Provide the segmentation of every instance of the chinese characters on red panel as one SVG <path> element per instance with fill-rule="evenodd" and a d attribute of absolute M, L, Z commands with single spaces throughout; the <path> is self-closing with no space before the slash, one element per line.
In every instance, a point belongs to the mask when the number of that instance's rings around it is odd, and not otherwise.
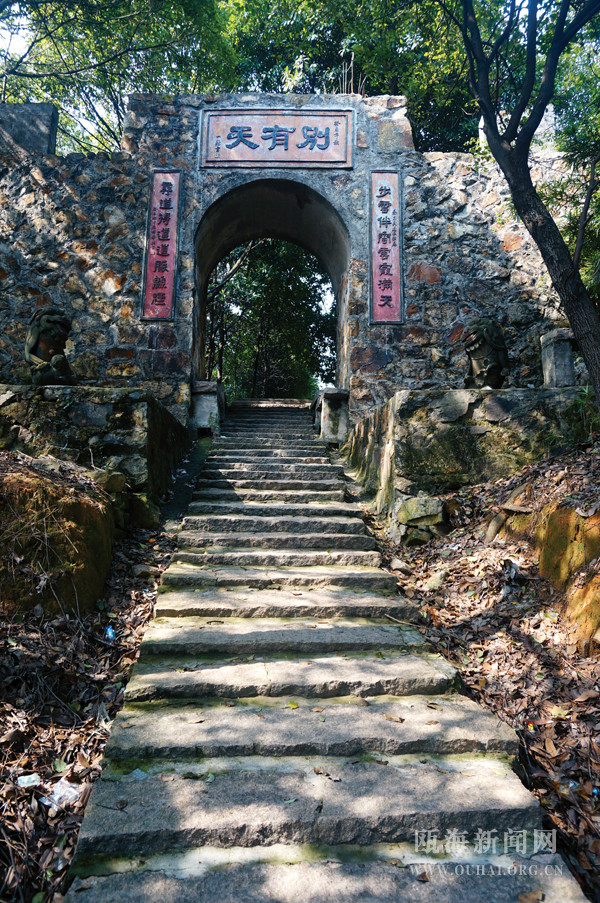
<path fill-rule="evenodd" d="M 394 172 L 373 172 L 372 175 L 371 224 L 372 272 L 372 321 L 377 322 L 398 323 L 402 321 L 401 276 L 400 263 L 400 239 L 399 186 L 398 174 Z"/>
<path fill-rule="evenodd" d="M 171 319 L 173 315 L 174 294 L 177 259 L 178 216 L 180 185 L 180 172 L 158 172 L 154 174 L 148 228 L 143 317 L 149 319 Z"/>

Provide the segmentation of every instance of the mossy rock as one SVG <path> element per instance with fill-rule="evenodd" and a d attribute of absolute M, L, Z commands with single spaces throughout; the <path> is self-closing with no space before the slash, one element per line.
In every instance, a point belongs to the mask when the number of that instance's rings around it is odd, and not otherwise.
<path fill-rule="evenodd" d="M 0 603 L 6 611 L 26 610 L 40 603 L 47 610 L 88 610 L 102 594 L 104 582 L 111 563 L 114 528 L 110 500 L 74 481 L 65 480 L 60 474 L 16 466 L 0 473 L 0 540 L 3 550 L 0 566 Z"/>
<path fill-rule="evenodd" d="M 160 523 L 161 515 L 159 507 L 143 493 L 133 493 L 131 496 L 129 514 L 131 522 L 137 526 L 147 529 L 151 529 L 155 527 Z"/>
<path fill-rule="evenodd" d="M 560 507 L 554 503 L 545 507 L 537 521 L 535 532 L 535 542 L 540 551 L 539 572 L 557 588 L 563 589 L 574 574 L 600 555 L 600 513 L 585 518 L 578 514 L 573 507 Z"/>
<path fill-rule="evenodd" d="M 565 614 L 576 625 L 579 644 L 583 652 L 587 652 L 590 642 L 594 637 L 600 625 L 600 573 L 592 572 L 581 575 L 583 579 L 578 579 L 568 588 L 565 603 Z"/>

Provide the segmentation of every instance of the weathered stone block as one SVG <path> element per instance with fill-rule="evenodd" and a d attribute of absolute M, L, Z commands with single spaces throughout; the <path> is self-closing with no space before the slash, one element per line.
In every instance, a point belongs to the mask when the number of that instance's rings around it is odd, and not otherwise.
<path fill-rule="evenodd" d="M 440 524 L 444 522 L 444 505 L 442 500 L 426 496 L 408 498 L 400 508 L 397 515 L 399 521 L 404 524 L 417 526 L 435 524 Z"/>
<path fill-rule="evenodd" d="M 170 484 L 171 473 L 191 442 L 187 429 L 149 393 L 127 388 L 49 387 L 39 390 L 30 386 L 0 386 L 0 447 L 9 450 L 21 450 L 34 455 L 49 452 L 56 457 L 74 461 L 87 467 L 107 467 L 126 474 L 133 490 L 146 493 L 154 500 L 161 496 Z"/>
<path fill-rule="evenodd" d="M 16 151 L 24 151 L 29 154 L 54 154 L 56 145 L 56 137 L 58 125 L 58 109 L 51 103 L 0 103 L 0 153 L 4 153 Z"/>
<path fill-rule="evenodd" d="M 544 377 L 544 385 L 548 387 L 560 387 L 573 386 L 576 382 L 572 346 L 575 340 L 571 329 L 559 328 L 545 334 L 540 337 L 542 360 L 542 366 Z"/>
<path fill-rule="evenodd" d="M 192 423 L 197 430 L 209 430 L 215 435 L 220 435 L 220 424 L 225 411 L 225 393 L 222 385 L 216 382 L 206 381 L 194 381 L 192 388 Z"/>
<path fill-rule="evenodd" d="M 335 444 L 343 444 L 346 440 L 349 428 L 348 398 L 350 393 L 346 390 L 340 390 L 333 388 L 326 388 L 320 392 L 315 401 L 316 412 L 320 423 L 320 439 Z"/>

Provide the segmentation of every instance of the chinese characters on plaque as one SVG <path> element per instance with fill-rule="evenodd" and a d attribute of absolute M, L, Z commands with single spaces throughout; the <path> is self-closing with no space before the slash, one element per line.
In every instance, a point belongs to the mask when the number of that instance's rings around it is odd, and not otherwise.
<path fill-rule="evenodd" d="M 301 112 L 240 110 L 222 112 L 213 110 L 205 114 L 203 121 L 202 166 L 249 166 L 352 167 L 352 113 L 348 111 L 311 111 Z"/>
<path fill-rule="evenodd" d="M 147 249 L 146 258 L 143 309 L 143 319 L 172 319 L 173 315 L 175 281 L 177 261 L 178 215 L 180 188 L 180 172 L 154 172 L 148 222 Z"/>
<path fill-rule="evenodd" d="M 397 172 L 372 172 L 371 200 L 372 298 L 372 321 L 386 323 L 402 323 L 402 309 L 400 251 L 399 181 Z"/>

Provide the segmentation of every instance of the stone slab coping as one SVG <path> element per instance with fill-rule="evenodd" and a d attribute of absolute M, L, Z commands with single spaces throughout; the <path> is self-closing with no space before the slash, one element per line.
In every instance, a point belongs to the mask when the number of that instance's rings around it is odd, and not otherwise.
<path fill-rule="evenodd" d="M 192 383 L 192 394 L 197 395 L 195 394 L 217 395 L 219 390 L 219 386 L 217 382 L 211 381 L 206 381 L 194 380 Z"/>
<path fill-rule="evenodd" d="M 542 349 L 549 345 L 560 342 L 569 342 L 572 344 L 576 344 L 573 332 L 570 328 L 557 328 L 540 336 L 540 342 Z"/>
<path fill-rule="evenodd" d="M 19 395 L 38 395 L 48 400 L 55 400 L 61 396 L 68 397 L 73 396 L 86 398 L 86 400 L 102 402 L 113 401 L 123 398 L 128 398 L 135 401 L 142 400 L 146 401 L 150 400 L 159 404 L 153 393 L 144 389 L 128 387 L 101 387 L 86 385 L 65 386 L 61 385 L 53 386 L 35 386 L 28 384 L 10 384 L 2 383 L 0 387 L 0 405 L 7 402 L 13 397 Z"/>
<path fill-rule="evenodd" d="M 313 400 L 311 406 L 311 411 L 315 412 L 320 409 L 324 397 L 333 402 L 340 402 L 347 401 L 350 395 L 349 390 L 336 388 L 337 387 L 326 387 L 319 391 Z"/>

